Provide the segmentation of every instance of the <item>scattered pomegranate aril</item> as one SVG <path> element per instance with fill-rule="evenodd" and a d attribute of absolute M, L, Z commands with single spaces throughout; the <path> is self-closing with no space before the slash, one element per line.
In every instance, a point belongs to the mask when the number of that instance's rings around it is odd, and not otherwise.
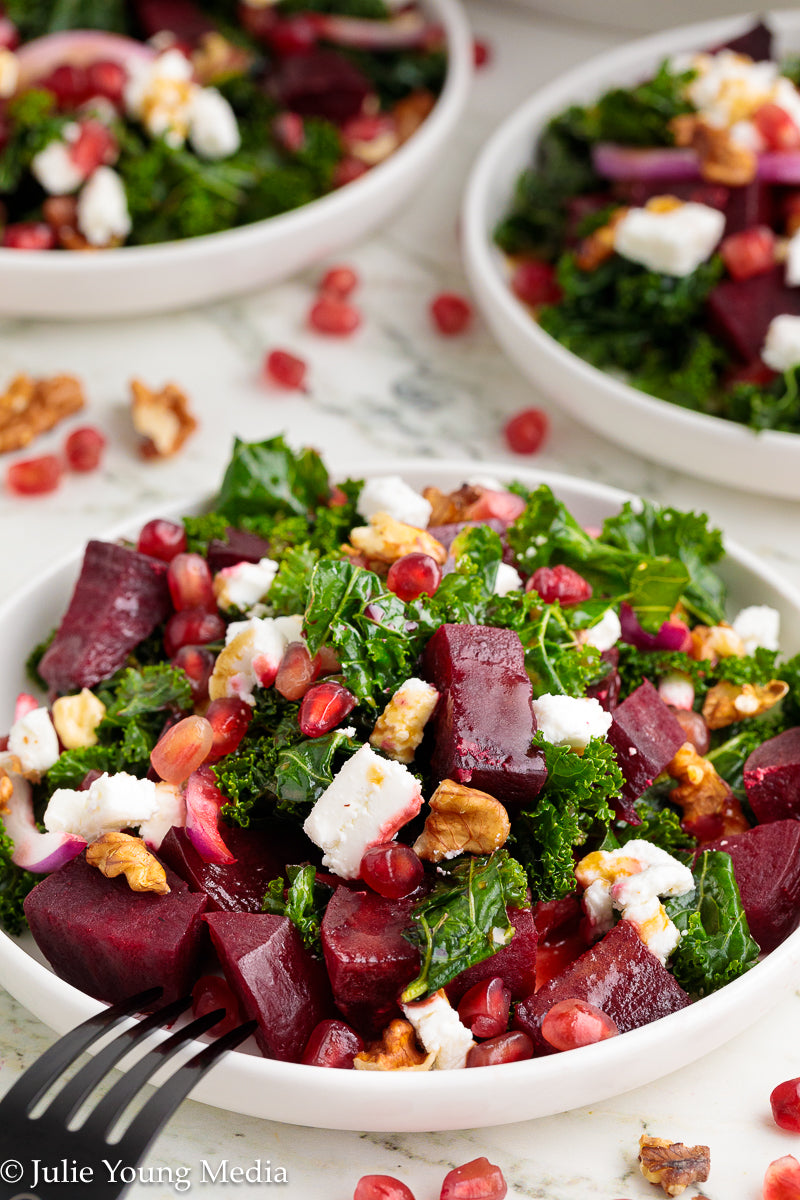
<path fill-rule="evenodd" d="M 359 1034 L 342 1020 L 329 1018 L 319 1022 L 312 1032 L 300 1061 L 304 1064 L 334 1069 L 353 1069 L 353 1058 L 364 1050 L 364 1043 Z"/>
<path fill-rule="evenodd" d="M 208 686 L 210 677 L 213 672 L 215 657 L 212 652 L 200 646 L 183 645 L 171 660 L 173 666 L 183 670 L 188 677 L 191 689 L 193 703 L 196 706 L 208 700 Z"/>
<path fill-rule="evenodd" d="M 252 707 L 238 697 L 225 697 L 213 700 L 209 705 L 205 716 L 212 729 L 212 745 L 204 761 L 208 764 L 212 764 L 236 750 L 247 732 L 253 713 Z"/>
<path fill-rule="evenodd" d="M 182 783 L 205 761 L 211 749 L 213 738 L 212 728 L 206 717 L 192 715 L 182 719 L 165 731 L 151 753 L 150 758 L 151 765 L 161 780 L 174 784 Z"/>
<path fill-rule="evenodd" d="M 691 742 L 700 756 L 705 756 L 710 746 L 710 731 L 701 713 L 688 709 L 679 709 L 669 706 L 674 716 L 683 729 L 686 736 L 686 740 Z"/>
<path fill-rule="evenodd" d="M 518 263 L 512 275 L 510 286 L 512 291 L 523 303 L 532 307 L 558 303 L 562 297 L 562 291 L 558 283 L 554 266 L 538 259 L 527 259 Z"/>
<path fill-rule="evenodd" d="M 390 842 L 372 846 L 367 849 L 362 858 L 359 871 L 361 879 L 375 892 L 387 899 L 399 899 L 412 894 L 422 883 L 424 876 L 424 865 L 413 849 L 401 843 Z"/>
<path fill-rule="evenodd" d="M 266 29 L 264 35 L 269 46 L 276 54 L 282 57 L 307 53 L 313 49 L 317 42 L 317 24 L 306 15 L 299 14 L 276 22 Z"/>
<path fill-rule="evenodd" d="M 89 472 L 96 469 L 100 464 L 107 443 L 104 435 L 97 429 L 91 425 L 74 430 L 66 439 L 64 448 L 67 464 L 71 470 L 79 472 Z"/>
<path fill-rule="evenodd" d="M 779 1127 L 790 1132 L 800 1132 L 800 1078 L 795 1078 L 783 1082 L 774 1089 L 769 1097 L 774 1120 Z"/>
<path fill-rule="evenodd" d="M 114 163 L 118 153 L 118 147 L 116 139 L 109 129 L 99 120 L 90 118 L 80 123 L 78 136 L 69 146 L 69 157 L 86 178 L 100 165 Z"/>
<path fill-rule="evenodd" d="M 244 1018 L 242 1014 L 238 999 L 224 978 L 213 975 L 206 975 L 199 978 L 192 988 L 192 1009 L 194 1018 L 198 1018 L 216 1010 L 225 1009 L 225 1014 L 207 1033 L 213 1037 L 218 1037 L 231 1031 L 243 1022 Z"/>
<path fill-rule="evenodd" d="M 760 107 L 753 115 L 752 120 L 765 142 L 768 150 L 777 151 L 790 151 L 800 148 L 800 129 L 786 110 L 774 103 L 767 103 Z"/>
<path fill-rule="evenodd" d="M 434 325 L 438 332 L 444 336 L 456 336 L 466 331 L 471 323 L 473 312 L 471 304 L 463 297 L 455 293 L 444 292 L 436 296 L 430 305 L 430 314 Z"/>
<path fill-rule="evenodd" d="M 507 445 L 514 452 L 520 454 L 532 454 L 537 452 L 543 444 L 549 432 L 549 419 L 543 410 L 536 408 L 530 408 L 521 411 L 511 418 L 504 427 L 504 434 Z"/>
<path fill-rule="evenodd" d="M 290 154 L 297 154 L 304 148 L 306 138 L 304 122 L 300 115 L 286 110 L 276 115 L 272 123 L 272 132 L 275 139 L 280 146 Z"/>
<path fill-rule="evenodd" d="M 458 1013 L 461 1020 L 470 1030 L 476 1038 L 495 1038 L 507 1030 L 510 1008 L 511 994 L 500 977 L 495 977 L 475 984 L 465 993 L 458 1005 Z"/>
<path fill-rule="evenodd" d="M 44 222 L 20 222 L 7 225 L 3 230 L 2 239 L 2 247 L 20 250 L 36 251 L 49 250 L 54 248 L 56 244 L 56 237 L 52 227 Z"/>
<path fill-rule="evenodd" d="M 89 98 L 89 80 L 85 67 L 68 64 L 61 64 L 56 67 L 45 77 L 37 81 L 36 87 L 50 91 L 54 95 L 58 107 L 64 109 L 76 108 Z"/>
<path fill-rule="evenodd" d="M 719 251 L 729 273 L 735 280 L 743 280 L 769 271 L 775 263 L 775 235 L 768 226 L 755 226 L 729 236 L 722 241 Z"/>
<path fill-rule="evenodd" d="M 7 49 L 13 51 L 17 48 L 20 42 L 19 32 L 16 26 L 9 17 L 2 15 L 0 18 L 0 48 Z"/>
<path fill-rule="evenodd" d="M 77 198 L 73 196 L 50 196 L 43 202 L 42 209 L 43 215 L 48 225 L 56 231 L 65 227 L 75 227 L 77 222 Z"/>
<path fill-rule="evenodd" d="M 309 314 L 309 325 L 317 332 L 332 336 L 349 336 L 360 327 L 362 319 L 359 310 L 339 297 L 331 294 L 322 294 L 313 305 Z"/>
<path fill-rule="evenodd" d="M 298 715 L 298 721 L 301 732 L 307 737 L 314 738 L 324 735 L 340 724 L 356 705 L 356 697 L 342 685 L 333 681 L 324 681 L 310 687 L 303 696 Z"/>
<path fill-rule="evenodd" d="M 311 657 L 305 643 L 296 640 L 287 646 L 278 669 L 274 683 L 275 688 L 284 698 L 294 701 L 302 699 L 318 675 L 318 664 Z"/>
<path fill-rule="evenodd" d="M 101 96 L 108 100 L 118 108 L 122 108 L 124 91 L 127 80 L 127 74 L 123 66 L 118 62 L 111 60 L 98 60 L 89 64 L 86 69 L 88 90 L 92 96 Z"/>
<path fill-rule="evenodd" d="M 59 485 L 63 471 L 61 460 L 56 455 L 44 455 L 39 457 L 16 462 L 8 467 L 6 474 L 6 485 L 9 491 L 15 494 L 28 496 L 41 495 L 54 491 Z"/>
<path fill-rule="evenodd" d="M 800 1163 L 793 1155 L 785 1155 L 769 1164 L 765 1174 L 762 1192 L 762 1200 L 798 1200 L 800 1196 Z"/>
<path fill-rule="evenodd" d="M 339 672 L 341 665 L 334 649 L 326 644 L 321 647 L 316 656 L 315 660 L 318 670 L 318 676 L 334 674 Z"/>
<path fill-rule="evenodd" d="M 480 69 L 485 66 L 491 61 L 492 53 L 490 44 L 483 39 L 475 38 L 473 41 L 473 61 L 476 69 Z"/>
<path fill-rule="evenodd" d="M 369 1175 L 361 1178 L 356 1186 L 353 1196 L 353 1200 L 414 1200 L 414 1196 L 410 1189 L 402 1182 L 393 1177 L 382 1175 Z"/>
<path fill-rule="evenodd" d="M 539 567 L 526 582 L 526 591 L 535 590 L 546 604 L 550 604 L 558 601 L 562 606 L 566 606 L 586 601 L 592 597 L 592 586 L 577 572 L 568 566 L 561 564 L 552 567 Z"/>
<path fill-rule="evenodd" d="M 267 381 L 279 387 L 289 390 L 304 390 L 307 372 L 307 365 L 305 361 L 287 351 L 276 349 L 267 354 L 264 364 L 264 374 Z"/>
<path fill-rule="evenodd" d="M 359 286 L 359 277 L 354 269 L 344 265 L 340 265 L 331 268 L 326 272 L 319 284 L 319 291 L 332 294 L 342 298 L 349 296 Z"/>
<path fill-rule="evenodd" d="M 617 1035 L 619 1031 L 614 1021 L 598 1007 L 578 998 L 569 998 L 556 1003 L 548 1011 L 542 1020 L 541 1029 L 542 1036 L 555 1050 L 564 1051 L 595 1043 Z"/>
<path fill-rule="evenodd" d="M 183 646 L 201 646 L 224 637 L 226 624 L 218 613 L 210 613 L 201 608 L 183 610 L 172 615 L 165 626 L 164 643 L 166 654 L 171 660 Z"/>
<path fill-rule="evenodd" d="M 442 574 L 439 564 L 430 556 L 423 553 L 413 552 L 395 561 L 389 569 L 387 577 L 387 587 L 404 602 L 413 601 L 424 593 L 432 596 L 441 584 Z"/>
<path fill-rule="evenodd" d="M 24 718 L 25 716 L 39 707 L 39 701 L 29 693 L 24 692 L 20 692 L 17 697 L 15 704 L 13 721 L 16 722 Z"/>
<path fill-rule="evenodd" d="M 157 518 L 146 523 L 140 531 L 137 542 L 137 551 L 170 563 L 178 554 L 186 551 L 187 539 L 184 525 L 164 519 Z"/>
<path fill-rule="evenodd" d="M 173 604 L 177 611 L 199 608 L 209 612 L 215 612 L 217 608 L 211 572 L 206 560 L 199 554 L 188 552 L 178 554 L 170 560 L 167 572 L 167 580 Z"/>
<path fill-rule="evenodd" d="M 449 1172 L 444 1179 L 439 1200 L 502 1200 L 507 1194 L 507 1185 L 500 1168 L 484 1157 L 479 1157 Z"/>
<path fill-rule="evenodd" d="M 351 155 L 345 155 L 336 165 L 333 172 L 332 185 L 334 189 L 347 185 L 364 175 L 369 169 L 365 163 Z"/>
<path fill-rule="evenodd" d="M 471 1048 L 467 1055 L 466 1068 L 500 1065 L 506 1063 L 529 1060 L 533 1055 L 533 1041 L 524 1031 L 508 1031 L 500 1034 L 486 1041 L 481 1042 Z"/>

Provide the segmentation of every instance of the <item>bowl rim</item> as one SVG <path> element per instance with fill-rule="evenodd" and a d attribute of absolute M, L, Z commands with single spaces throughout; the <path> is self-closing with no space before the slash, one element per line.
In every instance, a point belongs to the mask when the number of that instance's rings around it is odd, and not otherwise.
<path fill-rule="evenodd" d="M 546 121 L 588 91 L 596 97 L 604 86 L 612 84 L 618 72 L 635 72 L 638 62 L 725 40 L 742 32 L 759 19 L 774 23 L 776 34 L 800 34 L 800 10 L 775 9 L 762 14 L 743 14 L 682 25 L 642 37 L 595 55 L 534 92 L 502 120 L 480 150 L 468 178 L 462 206 L 465 257 L 468 270 L 487 292 L 499 320 L 510 324 L 529 347 L 572 374 L 577 384 L 586 383 L 640 415 L 653 417 L 654 412 L 671 419 L 675 427 L 681 426 L 687 438 L 698 435 L 724 440 L 743 449 L 757 444 L 799 450 L 800 434 L 774 430 L 756 430 L 737 422 L 690 409 L 640 390 L 610 372 L 592 365 L 544 331 L 509 286 L 503 253 L 492 241 L 491 182 L 527 135 L 529 162 Z"/>

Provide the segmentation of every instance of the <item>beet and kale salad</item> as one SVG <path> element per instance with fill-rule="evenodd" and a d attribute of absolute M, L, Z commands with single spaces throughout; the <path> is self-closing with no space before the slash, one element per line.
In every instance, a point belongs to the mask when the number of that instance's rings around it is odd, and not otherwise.
<path fill-rule="evenodd" d="M 154 243 L 214 233 L 298 208 L 354 180 L 390 156 L 427 119 L 445 79 L 446 63 L 443 36 L 414 2 L 397 4 L 382 0 L 280 0 L 268 5 L 234 0 L 8 0 L 0 18 L 0 188 L 4 247 L 83 250 Z"/>
<path fill-rule="evenodd" d="M 702 515 L 628 503 L 600 529 L 585 530 L 547 486 L 472 484 L 419 492 L 395 475 L 334 484 L 315 451 L 293 452 L 279 436 L 262 443 L 237 443 L 212 510 L 178 522 L 150 520 L 133 543 L 90 541 L 66 614 L 28 663 L 48 702 L 23 692 L 0 757 L 2 816 L 0 913 L 7 930 L 29 929 L 57 975 L 108 1002 L 157 984 L 168 999 L 192 989 L 201 1011 L 222 1004 L 257 1020 L 262 1052 L 283 1060 L 374 1070 L 453 1068 L 516 1061 L 614 1036 L 680 1009 L 742 975 L 800 922 L 800 828 L 796 782 L 800 764 L 800 658 L 781 658 L 776 610 L 756 604 L 726 618 L 722 539 Z"/>
<path fill-rule="evenodd" d="M 588 107 L 573 106 L 550 120 L 539 138 L 535 162 L 519 179 L 511 206 L 495 232 L 496 242 L 512 259 L 511 289 L 531 309 L 540 326 L 570 350 L 599 368 L 620 374 L 640 390 L 693 410 L 764 429 L 800 432 L 800 103 L 798 59 L 775 61 L 771 31 L 760 24 L 728 45 L 666 59 L 652 78 L 632 88 L 613 88 Z"/>

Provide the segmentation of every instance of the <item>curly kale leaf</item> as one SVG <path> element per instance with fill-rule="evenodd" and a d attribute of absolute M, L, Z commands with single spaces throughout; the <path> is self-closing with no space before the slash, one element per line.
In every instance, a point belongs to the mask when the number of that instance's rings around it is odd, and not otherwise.
<path fill-rule="evenodd" d="M 592 141 L 608 141 L 648 147 L 659 145 L 669 146 L 675 144 L 670 122 L 677 116 L 694 111 L 693 107 L 685 96 L 686 88 L 695 75 L 694 71 L 674 72 L 666 59 L 651 79 L 633 88 L 615 88 L 604 94 L 588 111 L 586 121 L 587 134 Z"/>
<path fill-rule="evenodd" d="M 290 548 L 284 556 L 276 576 L 269 589 L 269 601 L 275 615 L 287 615 L 303 611 L 307 605 L 311 576 L 319 554 L 306 543 Z"/>
<path fill-rule="evenodd" d="M 270 816 L 275 812 L 275 772 L 281 750 L 303 739 L 297 720 L 298 704 L 286 700 L 273 688 L 256 690 L 256 703 L 247 732 L 236 750 L 219 760 L 212 768 L 219 787 L 226 800 L 221 813 L 225 820 L 244 827 L 250 825 L 251 818 L 263 815 L 259 810 L 266 802 Z"/>
<path fill-rule="evenodd" d="M 531 623 L 519 631 L 525 647 L 525 661 L 535 695 L 550 694 L 562 694 L 579 697 L 585 694 L 587 686 L 602 675 L 600 653 L 592 646 L 577 644 L 567 616 L 558 604 L 542 605 Z"/>
<path fill-rule="evenodd" d="M 316 870 L 314 866 L 288 865 L 285 880 L 280 876 L 269 883 L 262 908 L 263 912 L 288 917 L 301 934 L 306 949 L 317 958 L 322 958 L 321 923 L 332 892 L 330 888 L 316 882 Z"/>
<path fill-rule="evenodd" d="M 30 89 L 9 101 L 6 114 L 8 118 L 10 133 L 0 158 L 0 194 L 11 196 L 16 192 L 33 158 L 51 142 L 59 138 L 68 118 L 58 111 L 53 94 L 46 90 Z"/>
<path fill-rule="evenodd" d="M 11 856 L 14 848 L 12 839 L 7 835 L 0 816 L 0 924 L 8 934 L 15 936 L 22 932 L 27 924 L 23 907 L 24 899 L 36 884 L 40 881 L 41 877 L 24 870 L 11 861 Z"/>
<path fill-rule="evenodd" d="M 116 33 L 131 33 L 124 0 L 5 0 L 4 11 L 17 27 L 22 40 L 26 41 L 59 31 L 75 29 L 93 29 Z"/>
<path fill-rule="evenodd" d="M 330 784 L 336 771 L 345 759 L 355 754 L 362 744 L 355 740 L 343 729 L 338 729 L 321 737 L 297 742 L 280 750 L 277 757 L 274 776 L 273 789 L 279 801 L 278 808 L 283 811 L 297 812 L 299 807 L 311 807 Z"/>
<path fill-rule="evenodd" d="M 97 745 L 64 751 L 46 774 L 46 786 L 51 793 L 59 788 L 77 789 L 83 780 L 88 771 L 93 770 L 114 774 L 122 770 L 128 770 L 119 744 L 109 745 Z"/>
<path fill-rule="evenodd" d="M 330 485 L 327 471 L 318 453 L 310 448 L 294 452 L 281 435 L 259 443 L 247 443 L 235 438 L 232 455 L 213 508 L 234 524 L 243 516 L 283 515 L 292 514 L 306 518 L 318 506 L 326 502 L 330 494 Z"/>
<path fill-rule="evenodd" d="M 640 839 L 650 842 L 671 853 L 677 850 L 689 849 L 695 847 L 696 839 L 682 829 L 680 824 L 681 818 L 680 814 L 666 803 L 661 803 L 660 798 L 649 790 L 635 803 L 634 807 L 641 820 L 641 824 L 634 826 L 626 822 L 615 824 L 609 832 L 609 838 L 605 840 L 601 848 L 610 849 L 624 844 L 631 840 Z"/>
<path fill-rule="evenodd" d="M 800 432 L 800 367 L 793 367 L 770 382 L 763 384 L 753 384 L 739 383 L 732 387 L 720 402 L 719 415 L 744 424 L 756 430 L 776 430 L 795 433 Z"/>
<path fill-rule="evenodd" d="M 43 640 L 35 646 L 28 656 L 25 663 L 26 674 L 31 683 L 45 693 L 48 689 L 48 685 L 39 672 L 39 666 L 44 655 L 56 636 L 57 628 L 53 628 Z"/>

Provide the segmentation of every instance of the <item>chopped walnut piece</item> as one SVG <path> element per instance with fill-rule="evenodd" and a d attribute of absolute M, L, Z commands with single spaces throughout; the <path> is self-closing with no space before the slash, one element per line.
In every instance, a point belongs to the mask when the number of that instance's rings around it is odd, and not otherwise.
<path fill-rule="evenodd" d="M 96 745 L 98 740 L 95 730 L 106 713 L 106 705 L 90 690 L 84 687 L 80 693 L 57 698 L 52 704 L 52 720 L 60 741 L 65 749 L 75 749 Z"/>
<path fill-rule="evenodd" d="M 189 407 L 189 401 L 185 393 L 174 384 L 168 383 L 159 391 L 152 390 L 135 378 L 131 383 L 131 414 L 135 430 L 144 438 L 141 450 L 142 456 L 147 458 L 172 456 L 181 448 L 187 439 L 196 429 L 198 424 Z"/>
<path fill-rule="evenodd" d="M 690 1183 L 707 1181 L 710 1168 L 710 1152 L 708 1147 L 702 1145 L 688 1146 L 643 1134 L 640 1138 L 639 1162 L 644 1178 L 654 1184 L 660 1185 L 668 1196 L 677 1196 L 682 1194 Z"/>
<path fill-rule="evenodd" d="M 408 140 L 422 124 L 432 111 L 436 98 L 433 93 L 425 89 L 417 89 L 406 96 L 395 104 L 392 111 L 400 144 Z"/>
<path fill-rule="evenodd" d="M 85 396 L 80 381 L 72 376 L 62 375 L 35 380 L 22 373 L 13 378 L 6 390 L 0 397 L 0 453 L 18 450 L 26 446 L 38 435 L 49 430 L 62 420 L 85 407 Z"/>
<path fill-rule="evenodd" d="M 420 679 L 412 677 L 404 682 L 395 692 L 379 717 L 369 738 L 370 744 L 395 761 L 405 764 L 411 763 L 424 735 L 425 725 L 432 715 L 439 699 L 439 691 Z"/>
<path fill-rule="evenodd" d="M 14 786 L 10 776 L 4 767 L 0 771 L 0 814 L 7 812 L 9 802 L 13 794 Z"/>
<path fill-rule="evenodd" d="M 428 1071 L 432 1069 L 435 1056 L 434 1052 L 426 1053 L 418 1045 L 413 1027 L 409 1021 L 397 1017 L 384 1029 L 381 1040 L 372 1043 L 362 1052 L 354 1057 L 354 1068 L 361 1070 L 386 1071 Z"/>
<path fill-rule="evenodd" d="M 668 774 L 680 784 L 670 792 L 670 799 L 683 810 L 682 827 L 704 841 L 745 831 L 750 828 L 740 805 L 726 782 L 719 776 L 711 762 L 699 755 L 692 743 L 687 741 L 680 748 L 666 769 Z"/>
<path fill-rule="evenodd" d="M 247 74 L 253 65 L 254 55 L 246 49 L 233 43 L 217 31 L 208 31 L 201 36 L 199 43 L 192 53 L 191 58 L 197 82 L 204 86 L 224 82 L 233 76 Z"/>
<path fill-rule="evenodd" d="M 728 186 L 740 186 L 750 183 L 755 178 L 757 169 L 757 157 L 751 149 L 731 139 L 729 128 L 715 126 L 693 114 L 683 114 L 673 119 L 670 126 L 676 145 L 694 149 L 699 159 L 701 175 L 707 181 Z"/>
<path fill-rule="evenodd" d="M 595 270 L 604 262 L 611 258 L 615 251 L 615 233 L 616 227 L 629 210 L 625 207 L 618 207 L 610 216 L 606 224 L 595 230 L 581 241 L 575 253 L 575 262 L 579 269 L 589 272 Z"/>
<path fill-rule="evenodd" d="M 698 625 L 691 632 L 692 645 L 689 651 L 690 656 L 698 661 L 710 660 L 713 666 L 720 658 L 745 656 L 746 652 L 743 641 L 730 625 L 724 623 L 710 627 Z"/>
<path fill-rule="evenodd" d="M 775 679 L 764 685 L 755 685 L 748 683 L 738 685 L 728 681 L 722 681 L 710 688 L 705 697 L 702 714 L 710 730 L 720 729 L 746 718 L 756 716 L 767 711 L 784 698 L 789 689 L 786 682 Z"/>
<path fill-rule="evenodd" d="M 384 512 L 376 512 L 370 519 L 369 525 L 357 527 L 351 530 L 350 541 L 355 550 L 370 558 L 386 563 L 391 563 L 411 553 L 421 553 L 429 555 L 440 565 L 446 561 L 447 551 L 432 535 L 413 526 L 398 521 Z"/>
<path fill-rule="evenodd" d="M 510 825 L 507 811 L 501 803 L 489 794 L 446 779 L 440 783 L 429 802 L 430 810 L 422 833 L 412 847 L 419 857 L 431 862 L 438 862 L 464 852 L 476 854 L 489 854 L 501 847 L 510 835 Z"/>
<path fill-rule="evenodd" d="M 444 493 L 436 487 L 426 487 L 422 493 L 424 497 L 432 505 L 432 510 L 429 525 L 433 526 L 461 522 L 469 519 L 470 510 L 484 493 L 485 489 L 476 485 L 465 484 L 450 493 Z"/>
<path fill-rule="evenodd" d="M 125 833 L 112 831 L 104 834 L 86 848 L 86 860 L 89 865 L 96 866 L 107 879 L 125 875 L 130 889 L 136 892 L 152 892 L 158 894 L 166 894 L 170 891 L 164 868 L 147 849 L 143 839 Z"/>

